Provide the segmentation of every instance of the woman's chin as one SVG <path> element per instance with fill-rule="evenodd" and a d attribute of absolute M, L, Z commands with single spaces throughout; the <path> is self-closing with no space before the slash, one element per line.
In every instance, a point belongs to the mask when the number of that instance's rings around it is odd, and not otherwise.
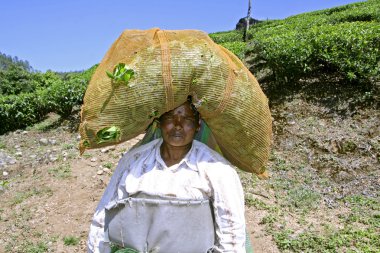
<path fill-rule="evenodd" d="M 181 137 L 182 138 L 178 137 L 173 137 L 171 138 L 166 142 L 169 144 L 169 145 L 178 147 L 185 146 L 186 146 L 192 142 L 190 140 L 190 142 L 185 140 L 185 139 Z"/>

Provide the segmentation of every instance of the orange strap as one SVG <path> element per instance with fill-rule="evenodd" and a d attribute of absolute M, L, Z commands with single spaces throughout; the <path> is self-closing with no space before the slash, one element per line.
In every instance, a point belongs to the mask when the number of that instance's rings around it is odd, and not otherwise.
<path fill-rule="evenodd" d="M 158 38 L 161 48 L 161 52 L 162 72 L 163 82 L 165 87 L 166 101 L 167 112 L 168 111 L 174 109 L 174 100 L 172 88 L 172 81 L 171 66 L 171 62 L 169 45 L 168 40 L 164 31 L 160 30 L 158 30 L 156 34 L 157 34 Z"/>
<path fill-rule="evenodd" d="M 213 111 L 202 115 L 203 118 L 211 118 L 215 117 L 225 110 L 226 107 L 229 100 L 230 99 L 237 73 L 236 72 L 232 67 L 230 67 L 227 81 L 222 97 L 221 101 L 217 108 Z M 228 55 L 224 52 L 224 48 L 220 47 L 219 46 L 220 51 L 225 57 L 228 61 L 229 62 L 229 66 L 234 66 L 233 62 L 232 61 Z"/>

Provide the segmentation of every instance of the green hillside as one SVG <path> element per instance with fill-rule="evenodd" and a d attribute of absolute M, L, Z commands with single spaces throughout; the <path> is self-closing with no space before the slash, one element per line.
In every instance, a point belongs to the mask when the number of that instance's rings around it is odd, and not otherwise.
<path fill-rule="evenodd" d="M 213 40 L 231 50 L 242 59 L 249 58 L 251 70 L 256 73 L 266 69 L 271 70 L 271 81 L 282 82 L 292 82 L 297 81 L 301 78 L 323 74 L 327 72 L 337 74 L 346 81 L 372 81 L 379 78 L 380 66 L 380 1 L 376 0 L 369 1 L 352 4 L 334 8 L 297 15 L 281 20 L 266 21 L 253 26 L 249 31 L 249 42 L 244 44 L 240 31 L 234 31 L 211 34 Z"/>

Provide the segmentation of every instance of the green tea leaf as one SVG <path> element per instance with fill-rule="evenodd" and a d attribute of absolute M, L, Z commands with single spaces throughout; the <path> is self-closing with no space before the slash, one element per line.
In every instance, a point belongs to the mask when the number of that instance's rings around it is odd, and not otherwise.
<path fill-rule="evenodd" d="M 150 113 L 148 118 L 151 119 L 151 118 L 155 118 L 159 116 L 159 111 L 157 109 L 153 109 L 155 110 L 151 110 L 153 111 Z"/>
<path fill-rule="evenodd" d="M 112 79 L 114 79 L 114 75 L 108 71 L 106 71 L 107 76 L 111 78 Z"/>
<path fill-rule="evenodd" d="M 198 84 L 198 80 L 199 79 L 196 78 L 192 79 L 191 84 L 193 85 L 197 85 Z"/>
<path fill-rule="evenodd" d="M 86 147 L 90 147 L 90 144 L 88 140 L 86 140 L 83 142 L 83 146 Z"/>
<path fill-rule="evenodd" d="M 103 130 L 98 131 L 96 135 L 98 144 L 102 143 L 115 141 L 119 141 L 120 137 L 120 130 L 118 127 L 114 126 L 110 127 L 108 127 L 101 129 Z"/>
<path fill-rule="evenodd" d="M 116 253 L 137 253 L 139 252 L 133 249 L 127 248 L 124 249 L 120 249 L 115 252 Z"/>
<path fill-rule="evenodd" d="M 126 74 L 123 76 L 123 80 L 126 82 L 128 82 L 130 79 L 130 74 Z"/>
<path fill-rule="evenodd" d="M 120 63 L 116 65 L 113 71 L 113 73 L 111 73 L 107 71 L 106 72 L 109 78 L 111 78 L 115 83 L 120 84 L 128 85 L 129 80 L 134 76 L 134 71 L 133 69 L 129 69 L 128 66 L 123 63 Z"/>

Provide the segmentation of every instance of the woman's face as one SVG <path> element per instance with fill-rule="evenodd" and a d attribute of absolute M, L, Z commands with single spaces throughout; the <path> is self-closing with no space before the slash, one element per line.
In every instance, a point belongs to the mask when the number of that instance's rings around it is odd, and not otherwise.
<path fill-rule="evenodd" d="M 185 146 L 191 144 L 197 130 L 199 130 L 199 122 L 196 120 L 195 115 L 191 108 L 189 103 L 187 102 L 173 110 L 166 113 L 161 116 L 160 121 L 160 126 L 162 134 L 163 141 L 172 146 L 180 147 L 181 146 Z"/>

